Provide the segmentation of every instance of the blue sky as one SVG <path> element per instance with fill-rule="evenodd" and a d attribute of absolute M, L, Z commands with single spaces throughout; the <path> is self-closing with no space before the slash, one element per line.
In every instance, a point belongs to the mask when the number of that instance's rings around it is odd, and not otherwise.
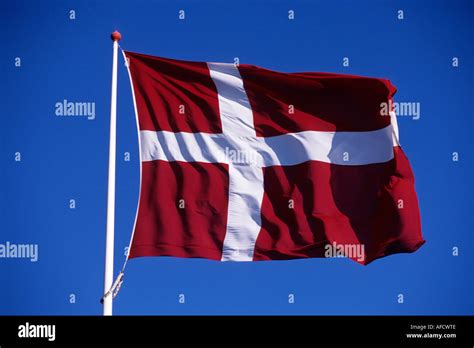
<path fill-rule="evenodd" d="M 474 314 L 472 165 L 473 27 L 473 5 L 471 1 L 231 1 L 10 1 L 0 3 L 2 102 L 0 194 L 0 243 L 38 244 L 39 260 L 0 258 L 0 314 L 101 314 L 100 298 L 103 290 L 109 116 L 112 46 L 109 35 L 116 28 L 123 34 L 122 47 L 127 50 L 177 59 L 232 62 L 235 57 L 246 63 L 284 72 L 321 71 L 389 78 L 398 89 L 395 101 L 420 103 L 421 118 L 399 117 L 401 144 L 410 160 L 415 174 L 426 244 L 414 254 L 401 254 L 383 258 L 365 267 L 346 259 L 321 259 L 244 263 L 222 263 L 206 260 L 167 258 L 142 258 L 129 261 L 124 283 L 113 307 L 117 314 Z M 120 60 L 118 84 L 118 139 L 115 268 L 121 267 L 131 233 L 138 194 L 139 161 L 132 98 L 126 69 Z M 95 118 L 55 116 L 55 104 L 64 100 L 95 103 Z M 295 10 L 295 20 L 288 20 L 288 10 Z M 185 20 L 178 20 L 179 10 L 185 10 Z M 124 152 L 131 152 L 131 161 L 124 161 Z M 342 66 L 344 56 L 349 58 L 350 67 Z M 180 293 L 185 295 L 185 304 L 178 303 Z M 293 294 L 296 302 L 289 304 L 288 294 Z M 404 10 L 404 19 L 398 19 L 398 10 Z M 453 57 L 457 57 L 460 65 L 453 67 Z M 459 161 L 453 161 L 453 152 L 459 153 Z M 75 209 L 70 209 L 70 199 L 75 199 Z M 15 161 L 16 152 L 21 153 L 21 161 Z M 459 255 L 453 256 L 453 247 L 458 247 Z M 75 10 L 75 19 L 70 19 L 70 10 Z M 399 294 L 403 294 L 404 303 L 398 303 Z M 21 66 L 15 66 L 16 58 L 21 58 Z"/>

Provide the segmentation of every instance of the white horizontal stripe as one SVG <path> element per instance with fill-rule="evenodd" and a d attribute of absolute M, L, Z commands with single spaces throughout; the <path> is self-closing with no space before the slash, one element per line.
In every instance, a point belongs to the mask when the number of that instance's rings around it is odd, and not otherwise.
<path fill-rule="evenodd" d="M 222 155 L 222 150 L 226 145 L 225 137 L 220 134 L 190 133 L 161 131 L 157 132 L 153 131 L 141 131 L 140 136 L 142 156 L 142 161 L 162 160 L 169 161 L 206 162 L 225 162 L 225 158 Z"/>
<path fill-rule="evenodd" d="M 392 127 L 390 125 L 380 130 L 364 132 L 330 132 L 308 131 L 263 138 L 259 137 L 237 137 L 221 134 L 192 133 L 160 131 L 140 131 L 142 161 L 162 160 L 173 161 L 246 164 L 261 167 L 277 165 L 294 165 L 311 160 L 342 165 L 362 165 L 387 162 L 393 158 Z"/>
<path fill-rule="evenodd" d="M 308 131 L 264 138 L 265 145 L 261 150 L 261 154 L 264 160 L 264 166 L 281 165 L 295 165 L 310 160 L 341 165 L 362 165 L 386 162 L 393 158 L 392 137 L 392 130 L 391 125 L 379 130 L 364 132 L 330 132 Z"/>

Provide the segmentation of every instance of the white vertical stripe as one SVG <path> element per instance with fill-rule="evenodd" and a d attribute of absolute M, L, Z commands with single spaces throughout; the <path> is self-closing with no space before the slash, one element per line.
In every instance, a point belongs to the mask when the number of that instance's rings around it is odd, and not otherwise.
<path fill-rule="evenodd" d="M 209 68 L 211 77 L 215 83 L 218 93 L 218 97 L 223 133 L 233 136 L 255 136 L 255 132 L 253 120 L 253 115 L 240 74 L 237 67 L 233 64 L 219 63 L 207 63 Z"/>
<path fill-rule="evenodd" d="M 263 182 L 263 172 L 261 167 L 248 165 L 229 165 L 229 194 L 228 215 L 227 228 L 223 248 L 222 261 L 251 261 L 253 258 L 255 243 L 261 228 L 261 215 L 260 213 L 264 189 Z"/>
<path fill-rule="evenodd" d="M 222 261 L 253 261 L 255 243 L 261 228 L 261 218 L 260 214 L 264 188 L 262 167 L 255 164 L 229 163 L 229 195 L 227 227 L 223 248 Z M 253 120 L 253 115 L 250 105 L 238 68 L 234 64 L 208 63 L 210 74 L 217 88 L 220 114 L 224 136 L 229 137 L 234 145 L 232 150 L 241 151 L 250 157 L 258 157 L 257 151 L 247 145 L 247 138 L 256 136 Z"/>
<path fill-rule="evenodd" d="M 397 117 L 395 111 L 390 111 L 391 124 L 392 128 L 392 134 L 393 146 L 400 146 L 399 135 Z"/>

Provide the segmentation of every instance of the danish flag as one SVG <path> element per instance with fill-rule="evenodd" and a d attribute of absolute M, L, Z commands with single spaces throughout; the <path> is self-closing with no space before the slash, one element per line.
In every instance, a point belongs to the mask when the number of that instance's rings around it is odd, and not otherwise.
<path fill-rule="evenodd" d="M 382 116 L 381 105 L 391 102 L 396 90 L 388 80 L 328 73 L 280 73 L 249 65 L 179 61 L 124 51 L 131 81 L 140 139 L 141 179 L 139 204 L 128 258 L 154 256 L 194 257 L 226 261 L 278 260 L 327 256 L 327 246 L 363 246 L 363 258 L 345 255 L 363 264 L 390 254 L 415 251 L 424 243 L 413 175 L 409 162 L 400 146 L 395 113 Z"/>

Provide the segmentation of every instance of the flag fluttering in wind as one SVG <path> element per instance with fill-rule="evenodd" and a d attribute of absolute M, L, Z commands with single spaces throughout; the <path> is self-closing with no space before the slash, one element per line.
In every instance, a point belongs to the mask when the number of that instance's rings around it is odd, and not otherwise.
<path fill-rule="evenodd" d="M 249 65 L 181 61 L 125 52 L 131 78 L 139 129 L 141 165 L 141 182 L 139 206 L 128 257 L 158 256 L 195 257 L 226 261 L 247 261 L 346 256 L 362 264 L 390 254 L 416 251 L 424 242 L 421 232 L 419 210 L 411 167 L 399 144 L 396 118 L 393 112 L 383 114 L 383 105 L 391 105 L 395 89 L 388 80 L 328 73 L 280 73 Z"/>

